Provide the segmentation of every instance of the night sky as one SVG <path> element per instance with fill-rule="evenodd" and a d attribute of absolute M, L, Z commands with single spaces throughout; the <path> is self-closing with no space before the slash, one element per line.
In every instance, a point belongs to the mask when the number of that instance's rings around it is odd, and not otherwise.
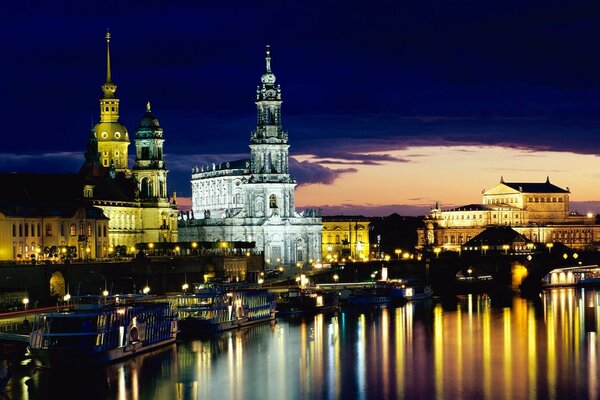
<path fill-rule="evenodd" d="M 323 207 L 327 213 L 421 213 L 434 201 L 448 197 L 447 204 L 480 202 L 480 189 L 493 186 L 503 174 L 507 180 L 542 181 L 550 174 L 560 187 L 572 186 L 572 199 L 580 202 L 600 200 L 600 175 L 594 164 L 600 151 L 600 3 L 544 1 L 418 1 L 414 2 L 292 1 L 197 1 L 163 2 L 81 1 L 62 6 L 46 1 L 9 1 L 0 12 L 2 94 L 0 98 L 4 138 L 0 152 L 1 171 L 77 171 L 82 162 L 89 128 L 99 120 L 99 100 L 105 76 L 105 31 L 110 27 L 112 74 L 120 101 L 121 121 L 133 135 L 148 99 L 165 132 L 165 158 L 169 171 L 169 190 L 189 197 L 191 167 L 208 162 L 248 158 L 250 131 L 255 127 L 255 91 L 264 70 L 264 45 L 271 44 L 273 70 L 283 90 L 283 126 L 289 132 L 292 173 L 299 183 L 296 205 Z M 468 187 L 451 196 L 432 180 L 454 181 L 457 188 L 479 164 L 468 160 L 469 151 L 485 151 L 490 160 L 502 153 L 505 161 Z M 464 149 L 464 169 L 445 175 L 447 159 L 434 160 L 419 169 L 424 175 L 407 177 L 409 164 L 417 165 L 418 152 L 430 154 L 427 148 L 446 153 Z M 344 192 L 344 184 L 357 187 L 370 176 L 385 175 L 380 188 L 338 198 L 311 194 L 312 189 Z M 550 170 L 528 163 L 513 163 L 503 150 L 542 156 L 556 167 Z M 589 179 L 580 182 L 578 172 L 560 167 L 580 159 Z"/>

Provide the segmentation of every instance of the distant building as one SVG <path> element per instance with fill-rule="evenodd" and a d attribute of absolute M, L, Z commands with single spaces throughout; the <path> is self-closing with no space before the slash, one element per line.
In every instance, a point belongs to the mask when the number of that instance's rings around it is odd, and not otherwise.
<path fill-rule="evenodd" d="M 294 201 L 296 181 L 289 174 L 288 133 L 282 128 L 281 109 L 281 87 L 275 84 L 276 78 L 271 69 L 270 51 L 267 47 L 265 72 L 261 78 L 261 84 L 256 91 L 257 126 L 251 135 L 249 159 L 217 163 L 192 168 L 192 214 L 180 220 L 179 229 L 182 240 L 213 241 L 254 241 L 258 250 L 262 251 L 268 264 L 292 266 L 298 263 L 307 264 L 310 260 L 319 261 L 321 257 L 321 219 L 319 210 L 305 210 L 301 214 L 296 211 Z"/>
<path fill-rule="evenodd" d="M 322 234 L 322 248 L 323 260 L 329 262 L 336 260 L 338 261 L 347 260 L 368 260 L 370 252 L 369 235 L 369 229 L 370 221 L 366 218 L 362 216 L 334 216 L 322 218 L 323 229 Z"/>
<path fill-rule="evenodd" d="M 418 231 L 418 244 L 420 248 L 429 247 L 439 247 L 449 250 L 457 250 L 488 227 L 501 226 L 508 226 L 534 243 L 549 243 L 559 242 L 576 249 L 595 248 L 600 244 L 600 226 L 596 225 L 594 216 L 580 215 L 569 210 L 569 188 L 564 189 L 552 184 L 548 178 L 544 183 L 510 183 L 501 179 L 499 184 L 491 189 L 483 191 L 482 204 L 471 204 L 451 209 L 443 210 L 437 203 L 424 220 L 425 227 Z"/>

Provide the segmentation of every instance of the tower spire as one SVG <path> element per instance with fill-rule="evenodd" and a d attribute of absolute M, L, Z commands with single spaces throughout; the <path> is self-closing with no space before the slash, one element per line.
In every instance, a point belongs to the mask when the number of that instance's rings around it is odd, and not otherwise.
<path fill-rule="evenodd" d="M 107 63 L 106 67 L 107 67 L 106 77 L 106 81 L 107 83 L 111 83 L 112 82 L 111 75 L 110 54 L 110 43 L 111 35 L 109 30 L 107 28 L 106 37 L 105 35 L 107 46 Z"/>
<path fill-rule="evenodd" d="M 271 73 L 271 66 L 270 45 L 266 45 L 266 59 L 265 57 L 266 65 L 266 71 L 267 73 Z"/>

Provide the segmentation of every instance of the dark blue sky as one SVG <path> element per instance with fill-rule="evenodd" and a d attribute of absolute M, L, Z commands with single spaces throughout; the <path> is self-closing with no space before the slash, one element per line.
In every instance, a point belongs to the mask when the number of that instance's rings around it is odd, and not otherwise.
<path fill-rule="evenodd" d="M 272 45 L 273 69 L 284 92 L 284 127 L 290 132 L 291 154 L 307 154 L 347 161 L 346 173 L 352 173 L 352 165 L 377 163 L 383 160 L 363 153 L 376 150 L 391 150 L 418 144 L 500 144 L 508 146 L 598 154 L 600 150 L 600 2 L 541 1 L 302 1 L 298 2 L 274 1 L 189 1 L 171 2 L 81 1 L 59 6 L 50 1 L 13 1 L 3 4 L 0 21 L 2 39 L 0 111 L 3 123 L 1 170 L 76 170 L 81 162 L 89 126 L 98 120 L 98 101 L 105 76 L 105 29 L 110 27 L 113 76 L 121 103 L 121 121 L 133 133 L 149 99 L 165 131 L 166 160 L 171 171 L 169 189 L 188 196 L 190 167 L 209 161 L 247 157 L 249 134 L 255 123 L 255 88 L 264 69 L 264 44 Z M 299 182 L 332 182 L 338 174 L 325 164 L 292 164 Z"/>

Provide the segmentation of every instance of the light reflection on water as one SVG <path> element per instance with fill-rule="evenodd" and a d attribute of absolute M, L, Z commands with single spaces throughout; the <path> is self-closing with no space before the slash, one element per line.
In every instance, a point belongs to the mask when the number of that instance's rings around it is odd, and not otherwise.
<path fill-rule="evenodd" d="M 258 325 L 245 330 L 226 333 L 212 339 L 187 341 L 96 371 L 45 372 L 23 367 L 17 371 L 5 392 L 11 399 L 66 398 L 147 400 L 152 399 L 198 400 L 203 399 L 327 399 L 352 398 L 363 399 L 444 398 L 523 399 L 552 398 L 599 398 L 597 328 L 600 324 L 599 291 L 587 289 L 552 289 L 533 302 L 516 297 L 501 299 L 480 295 L 468 295 L 449 302 L 432 301 L 395 308 L 346 310 L 338 315 L 323 315 L 294 319 L 278 319 L 277 323 Z"/>

